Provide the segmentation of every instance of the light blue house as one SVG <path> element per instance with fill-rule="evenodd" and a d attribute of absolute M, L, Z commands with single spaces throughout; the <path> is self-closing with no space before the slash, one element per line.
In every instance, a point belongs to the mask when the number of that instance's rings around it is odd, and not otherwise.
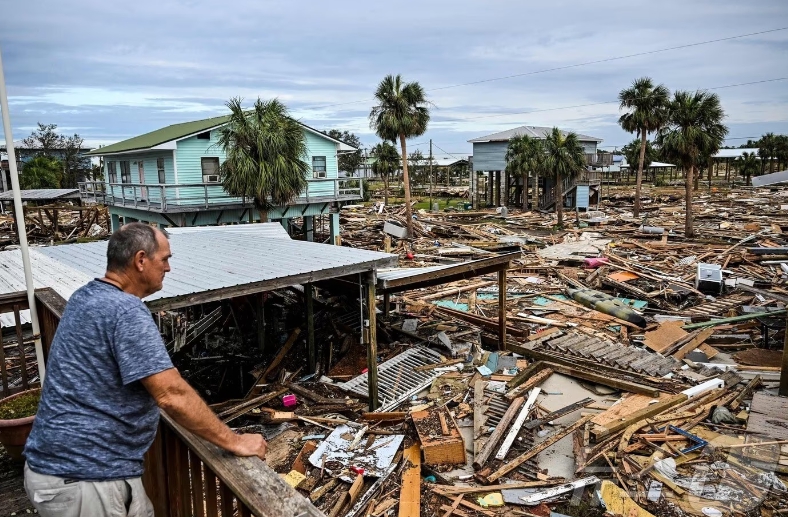
<path fill-rule="evenodd" d="M 506 170 L 506 154 L 510 140 L 516 136 L 529 136 L 535 139 L 544 140 L 552 131 L 552 127 L 532 126 L 519 127 L 469 140 L 473 147 L 473 172 L 486 180 L 482 196 L 488 205 L 500 206 L 504 205 L 521 206 L 523 193 L 534 188 L 534 177 L 529 178 L 528 185 L 524 187 L 522 177 L 510 177 Z M 588 170 L 574 181 L 563 183 L 564 206 L 569 207 L 588 208 L 590 203 L 597 201 L 601 175 L 594 172 L 594 168 L 611 164 L 606 162 L 612 155 L 601 155 L 597 153 L 598 145 L 602 142 L 601 138 L 577 133 L 578 140 L 583 149 Z M 539 177 L 540 207 L 546 209 L 555 205 L 555 184 L 550 178 Z M 562 130 L 564 136 L 568 133 Z"/>
<path fill-rule="evenodd" d="M 228 122 L 229 115 L 173 125 L 114 144 L 93 150 L 87 155 L 103 157 L 104 182 L 80 182 L 80 194 L 84 202 L 105 203 L 109 208 L 113 231 L 128 222 L 139 221 L 154 223 L 161 227 L 201 226 L 260 221 L 260 215 L 251 200 L 229 196 L 220 184 L 220 165 L 225 161 L 225 152 L 218 143 L 218 129 Z M 357 180 L 338 177 L 338 153 L 356 151 L 354 147 L 302 124 L 308 151 L 304 158 L 311 166 L 307 181 L 307 188 L 288 206 L 275 207 L 267 212 L 267 220 L 279 220 L 288 230 L 293 217 L 303 218 L 303 227 L 307 240 L 313 240 L 314 216 L 330 214 L 332 238 L 339 234 L 338 206 L 342 202 L 362 199 L 361 183 Z"/>

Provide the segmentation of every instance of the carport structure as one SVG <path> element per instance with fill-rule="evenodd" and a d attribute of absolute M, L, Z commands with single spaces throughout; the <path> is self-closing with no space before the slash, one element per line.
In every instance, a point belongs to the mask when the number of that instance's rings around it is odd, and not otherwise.
<path fill-rule="evenodd" d="M 494 273 L 498 275 L 498 318 L 497 333 L 499 350 L 506 350 L 506 299 L 507 271 L 512 260 L 520 257 L 521 253 L 517 252 L 456 264 L 444 265 L 422 268 L 403 268 L 379 271 L 377 275 L 377 291 L 384 296 L 384 316 L 388 316 L 391 294 L 440 285 L 460 280 L 470 279 Z"/>

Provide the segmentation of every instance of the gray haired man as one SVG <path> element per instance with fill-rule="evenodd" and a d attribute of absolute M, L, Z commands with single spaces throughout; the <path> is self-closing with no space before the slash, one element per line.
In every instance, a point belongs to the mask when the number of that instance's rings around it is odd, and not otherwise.
<path fill-rule="evenodd" d="M 165 410 L 178 423 L 205 439 L 239 456 L 265 456 L 267 444 L 260 435 L 237 435 L 220 421 L 200 397 L 181 377 L 171 362 L 151 314 L 141 300 L 161 289 L 165 275 L 169 270 L 170 247 L 166 234 L 145 224 L 131 222 L 110 237 L 107 252 L 107 270 L 104 277 L 92 281 L 75 292 L 68 302 L 52 345 L 40 404 L 31 434 L 26 444 L 25 488 L 38 513 L 46 517 L 129 516 L 153 516 L 153 509 L 142 485 L 143 457 L 154 439 L 159 419 L 159 408 Z"/>

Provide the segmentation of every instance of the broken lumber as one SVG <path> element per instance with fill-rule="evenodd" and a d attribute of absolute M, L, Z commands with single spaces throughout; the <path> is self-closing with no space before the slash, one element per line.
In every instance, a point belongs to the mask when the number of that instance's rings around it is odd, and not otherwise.
<path fill-rule="evenodd" d="M 589 406 L 595 402 L 592 398 L 589 397 L 560 409 L 559 409 L 548 414 L 541 418 L 527 422 L 524 426 L 525 429 L 534 429 L 571 413 L 575 411 Z"/>
<path fill-rule="evenodd" d="M 506 432 L 510 423 L 515 417 L 518 411 L 525 401 L 523 397 L 519 397 L 514 399 L 496 427 L 494 431 L 481 450 L 474 459 L 473 468 L 480 471 Z"/>
<path fill-rule="evenodd" d="M 686 394 L 680 393 L 645 407 L 632 413 L 621 419 L 603 426 L 598 426 L 592 429 L 591 433 L 597 441 L 626 428 L 639 421 L 659 414 L 685 401 L 689 398 Z"/>
<path fill-rule="evenodd" d="M 583 426 L 595 415 L 589 415 L 580 419 L 576 422 L 551 436 L 544 441 L 517 457 L 505 464 L 496 471 L 489 475 L 481 478 L 481 482 L 487 486 L 512 471 L 527 461 L 532 458 Z"/>
<path fill-rule="evenodd" d="M 671 354 L 676 358 L 680 360 L 683 359 L 686 355 L 694 350 L 704 343 L 714 332 L 714 328 L 706 328 L 702 330 L 690 340 L 686 343 L 681 345 L 675 352 L 665 351 L 666 354 Z"/>
<path fill-rule="evenodd" d="M 458 428 L 445 407 L 441 407 L 412 413 L 411 417 L 418 435 L 424 455 L 424 463 L 428 465 L 443 465 L 464 464 L 466 460 L 464 440 Z M 442 435 L 434 436 L 434 428 L 440 428 L 440 420 L 439 413 L 443 413 L 448 426 L 450 434 L 446 436 Z"/>
<path fill-rule="evenodd" d="M 524 383 L 509 391 L 504 395 L 507 399 L 511 400 L 519 396 L 523 393 L 540 384 L 543 382 L 555 372 L 551 367 L 546 367 L 534 375 Z"/>
<path fill-rule="evenodd" d="M 511 427 L 498 452 L 495 459 L 504 460 L 510 448 L 521 429 L 528 415 L 536 402 L 538 396 L 541 391 L 540 387 L 534 387 L 531 391 L 517 418 Z"/>
<path fill-rule="evenodd" d="M 271 363 L 264 372 L 261 377 L 263 379 L 267 378 L 270 373 L 275 370 L 290 350 L 301 332 L 300 328 L 295 328 L 292 332 L 289 337 Z"/>

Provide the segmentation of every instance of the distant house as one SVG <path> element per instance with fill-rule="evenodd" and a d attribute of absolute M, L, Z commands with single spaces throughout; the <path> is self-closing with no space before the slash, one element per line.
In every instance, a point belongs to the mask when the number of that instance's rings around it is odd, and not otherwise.
<path fill-rule="evenodd" d="M 23 140 L 14 141 L 14 149 L 17 160 L 17 169 L 20 174 L 23 174 L 24 164 L 43 152 L 41 148 L 27 146 Z M 0 191 L 6 191 L 11 189 L 10 172 L 7 156 L 7 146 L 3 142 L 0 146 L 0 155 L 2 155 L 2 160 L 0 160 L 0 170 L 2 173 L 0 176 Z M 86 171 L 91 167 L 86 154 L 94 148 L 85 145 L 79 149 L 79 154 L 84 157 L 82 166 Z M 63 160 L 64 156 L 64 151 L 60 149 L 49 149 L 46 153 L 59 160 Z M 82 181 L 85 178 L 77 178 Z"/>
<path fill-rule="evenodd" d="M 92 151 L 89 155 L 103 157 L 104 182 L 82 183 L 80 187 L 83 201 L 105 203 L 109 208 L 113 231 L 126 222 L 135 221 L 153 222 L 162 227 L 200 226 L 259 221 L 260 217 L 251 200 L 230 196 L 220 184 L 220 168 L 226 157 L 223 149 L 218 143 L 218 130 L 228 122 L 229 115 L 172 125 Z M 337 154 L 356 149 L 319 131 L 302 124 L 308 154 L 304 158 L 310 166 L 306 188 L 291 205 L 275 207 L 267 212 L 268 220 L 279 220 L 287 229 L 292 218 L 303 217 L 306 236 L 311 240 L 314 216 L 331 213 L 331 235 L 339 235 L 338 202 L 361 199 L 361 185 L 338 177 Z"/>
<path fill-rule="evenodd" d="M 511 178 L 505 173 L 506 165 L 506 154 L 509 142 L 513 137 L 525 135 L 542 140 L 552 131 L 552 127 L 530 126 L 522 126 L 512 129 L 468 140 L 473 146 L 473 171 L 483 180 L 475 184 L 477 198 L 483 197 L 488 205 L 505 205 L 522 206 L 523 182 L 521 176 Z M 564 191 L 564 206 L 587 208 L 595 196 L 600 182 L 597 174 L 591 171 L 598 167 L 610 165 L 612 153 L 597 154 L 598 145 L 604 140 L 597 137 L 577 133 L 579 141 L 583 148 L 589 172 L 575 182 L 566 184 Z M 540 207 L 549 208 L 555 204 L 554 185 L 549 178 L 539 178 Z M 533 188 L 533 180 L 529 180 L 528 188 Z M 561 131 L 566 136 L 567 131 Z"/>

